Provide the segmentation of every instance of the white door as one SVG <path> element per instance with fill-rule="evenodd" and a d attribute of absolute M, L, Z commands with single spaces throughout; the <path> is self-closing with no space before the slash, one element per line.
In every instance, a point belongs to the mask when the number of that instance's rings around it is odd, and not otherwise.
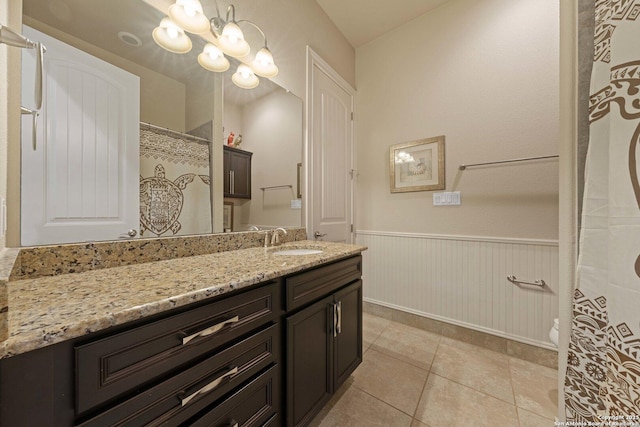
<path fill-rule="evenodd" d="M 37 142 L 34 150 L 32 139 L 33 126 L 30 115 L 24 115 L 22 120 L 21 245 L 35 245 L 117 239 L 130 230 L 139 230 L 139 81 L 138 77 L 26 26 L 22 29 L 24 35 L 45 45 L 43 104 L 37 124 Z M 22 106 L 34 109 L 34 92 L 35 54 L 34 50 L 24 50 L 22 54 Z"/>
<path fill-rule="evenodd" d="M 309 163 L 310 167 L 309 180 L 308 214 L 307 225 L 310 239 L 317 235 L 321 240 L 352 243 L 353 237 L 353 118 L 354 90 L 327 64 L 310 49 L 308 49 L 309 96 L 307 101 L 308 107 Z"/>

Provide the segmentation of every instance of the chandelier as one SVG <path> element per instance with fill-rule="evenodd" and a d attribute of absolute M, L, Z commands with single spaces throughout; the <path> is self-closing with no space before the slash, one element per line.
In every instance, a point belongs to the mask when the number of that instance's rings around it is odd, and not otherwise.
<path fill-rule="evenodd" d="M 245 89 L 255 88 L 259 83 L 257 75 L 268 78 L 278 75 L 278 68 L 274 62 L 273 56 L 267 45 L 267 40 L 263 31 L 253 21 L 243 20 L 236 21 L 235 14 L 235 7 L 232 3 L 227 8 L 225 20 L 221 17 L 217 2 L 215 3 L 217 16 L 210 19 L 205 16 L 200 0 L 178 0 L 168 8 L 168 16 L 162 19 L 158 27 L 153 30 L 152 36 L 156 43 L 166 50 L 174 53 L 183 54 L 192 50 L 192 42 L 186 32 L 194 34 L 203 34 L 210 33 L 217 43 L 208 42 L 198 56 L 198 63 L 205 69 L 215 72 L 225 72 L 231 66 L 225 55 L 236 58 L 242 58 L 248 56 L 251 50 L 249 44 L 245 39 L 239 24 L 247 24 L 257 29 L 264 39 L 264 45 L 256 54 L 250 66 L 241 63 L 232 77 L 233 84 Z"/>

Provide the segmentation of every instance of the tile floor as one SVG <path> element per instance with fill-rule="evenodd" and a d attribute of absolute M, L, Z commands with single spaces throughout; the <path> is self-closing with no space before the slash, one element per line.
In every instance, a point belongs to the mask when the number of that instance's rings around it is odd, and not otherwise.
<path fill-rule="evenodd" d="M 314 427 L 370 427 L 374 426 L 389 427 L 507 427 L 553 427 L 557 409 L 557 371 L 552 369 L 365 313 L 363 321 L 363 362 L 310 425 Z"/>

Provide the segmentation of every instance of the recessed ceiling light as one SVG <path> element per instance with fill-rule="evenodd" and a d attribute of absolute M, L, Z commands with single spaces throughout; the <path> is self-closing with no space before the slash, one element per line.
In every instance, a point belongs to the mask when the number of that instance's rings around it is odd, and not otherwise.
<path fill-rule="evenodd" d="M 131 46 L 138 47 L 142 45 L 142 41 L 136 36 L 135 35 L 128 32 L 122 31 L 118 33 L 118 38 L 123 42 Z"/>

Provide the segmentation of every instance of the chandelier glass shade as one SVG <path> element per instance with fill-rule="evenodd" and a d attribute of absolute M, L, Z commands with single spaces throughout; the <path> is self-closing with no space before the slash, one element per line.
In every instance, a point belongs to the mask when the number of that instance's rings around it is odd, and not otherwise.
<path fill-rule="evenodd" d="M 239 24 L 247 24 L 258 30 L 264 40 L 264 45 L 256 54 L 250 66 L 245 64 L 240 64 L 232 77 L 232 81 L 239 87 L 247 89 L 256 87 L 259 83 L 257 75 L 268 78 L 275 77 L 278 73 L 278 68 L 275 64 L 273 56 L 267 45 L 267 40 L 263 31 L 253 22 L 246 20 L 235 21 L 235 6 L 231 4 L 227 9 L 226 19 L 221 18 L 216 4 L 217 16 L 211 19 L 206 18 L 200 0 L 176 0 L 168 9 L 168 17 L 163 18 L 159 26 L 153 30 L 153 38 L 158 45 L 171 52 L 181 54 L 189 52 L 192 48 L 192 41 L 186 33 L 201 34 L 210 33 L 215 38 L 215 43 L 208 42 L 198 57 L 198 63 L 205 69 L 215 72 L 223 72 L 229 69 L 230 64 L 225 55 L 236 58 L 244 58 L 250 54 L 251 49 Z"/>
<path fill-rule="evenodd" d="M 221 35 L 218 40 L 221 48 L 225 53 L 233 57 L 240 58 L 250 54 L 250 47 L 244 38 L 244 34 L 238 25 L 234 22 L 229 22 L 224 27 Z"/>
<path fill-rule="evenodd" d="M 210 71 L 217 72 L 223 72 L 228 70 L 230 66 L 228 59 L 224 56 L 222 52 L 218 47 L 211 43 L 207 43 L 204 48 L 202 53 L 198 54 L 198 63 L 204 68 Z"/>
<path fill-rule="evenodd" d="M 240 64 L 236 72 L 232 76 L 232 80 L 235 85 L 241 88 L 246 89 L 252 89 L 258 86 L 259 82 L 258 78 L 250 67 L 244 64 Z"/>
<path fill-rule="evenodd" d="M 180 26 L 186 31 L 196 34 L 202 34 L 207 32 L 210 28 L 209 19 L 204 15 L 202 6 L 199 0 L 176 0 L 176 3 L 169 7 L 168 13 L 173 22 Z"/>
<path fill-rule="evenodd" d="M 153 30 L 152 35 L 153 38 L 156 43 L 165 49 L 171 52 L 181 54 L 189 52 L 192 48 L 192 43 L 189 37 L 187 36 L 182 28 L 174 23 L 170 18 L 166 17 L 161 20 L 160 25 Z"/>

